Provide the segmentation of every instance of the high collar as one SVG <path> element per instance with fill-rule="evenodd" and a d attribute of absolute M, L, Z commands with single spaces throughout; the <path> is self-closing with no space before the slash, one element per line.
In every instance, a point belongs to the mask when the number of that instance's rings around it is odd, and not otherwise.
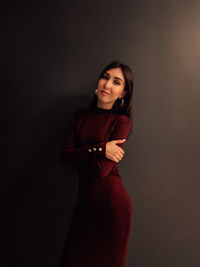
<path fill-rule="evenodd" d="M 113 110 L 111 109 L 107 109 L 101 108 L 97 106 L 95 106 L 95 110 L 98 112 L 107 113 L 112 113 Z"/>

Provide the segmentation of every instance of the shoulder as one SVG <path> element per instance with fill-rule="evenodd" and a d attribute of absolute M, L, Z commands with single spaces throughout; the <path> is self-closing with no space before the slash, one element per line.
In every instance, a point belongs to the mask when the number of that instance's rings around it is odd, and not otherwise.
<path fill-rule="evenodd" d="M 127 117 L 129 116 L 123 115 L 117 115 L 117 123 L 122 124 L 120 123 L 125 124 L 131 124 L 131 118 Z"/>
<path fill-rule="evenodd" d="M 130 131 L 131 127 L 131 118 L 128 117 L 128 116 L 120 114 L 118 114 L 115 121 L 114 131 L 117 130 L 126 130 Z"/>
<path fill-rule="evenodd" d="M 79 117 L 77 118 L 83 117 L 88 114 L 88 109 L 86 108 L 79 108 L 75 110 L 74 113 L 74 117 Z"/>

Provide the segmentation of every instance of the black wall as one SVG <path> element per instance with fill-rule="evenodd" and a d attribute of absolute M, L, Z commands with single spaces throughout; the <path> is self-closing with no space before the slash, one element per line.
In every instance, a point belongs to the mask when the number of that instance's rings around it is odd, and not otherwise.
<path fill-rule="evenodd" d="M 134 106 L 134 132 L 128 141 L 124 158 L 120 165 L 121 174 L 133 202 L 133 224 L 127 260 L 127 267 L 196 267 L 200 265 L 199 251 L 200 239 L 200 213 L 199 179 L 200 175 L 199 159 L 200 143 L 199 105 L 200 93 L 199 89 L 200 81 L 199 71 L 200 61 L 200 4 L 198 0 L 130 1 L 112 1 L 16 1 L 10 1 L 1 8 L 1 89 L 1 185 L 1 240 L 2 248 L 1 266 L 39 266 L 58 267 L 76 199 L 78 178 L 75 172 L 62 164 L 59 158 L 73 111 L 81 106 L 87 106 L 94 93 L 97 77 L 104 66 L 114 59 L 119 59 L 133 69 L 135 77 Z"/>

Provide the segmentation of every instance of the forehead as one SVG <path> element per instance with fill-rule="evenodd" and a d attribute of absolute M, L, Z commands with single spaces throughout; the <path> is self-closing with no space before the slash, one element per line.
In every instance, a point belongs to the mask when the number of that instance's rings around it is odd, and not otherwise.
<path fill-rule="evenodd" d="M 124 75 L 121 69 L 122 68 L 112 68 L 114 69 L 110 69 L 105 72 L 108 73 L 111 77 L 115 78 L 114 77 L 118 78 L 117 77 L 121 79 L 123 82 L 125 80 Z"/>

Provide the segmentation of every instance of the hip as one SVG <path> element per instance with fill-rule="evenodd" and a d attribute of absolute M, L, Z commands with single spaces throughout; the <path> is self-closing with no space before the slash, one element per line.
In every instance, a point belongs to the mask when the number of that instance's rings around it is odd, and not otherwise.
<path fill-rule="evenodd" d="M 108 176 L 100 179 L 100 178 L 94 180 L 84 185 L 79 185 L 79 191 L 78 195 L 79 202 L 83 203 L 81 204 L 87 203 L 87 205 L 91 205 L 95 203 L 97 204 L 98 203 L 102 206 L 115 202 L 115 203 L 122 202 L 132 208 L 132 202 L 130 196 L 127 191 L 122 178 L 120 175 L 110 175 Z"/>

